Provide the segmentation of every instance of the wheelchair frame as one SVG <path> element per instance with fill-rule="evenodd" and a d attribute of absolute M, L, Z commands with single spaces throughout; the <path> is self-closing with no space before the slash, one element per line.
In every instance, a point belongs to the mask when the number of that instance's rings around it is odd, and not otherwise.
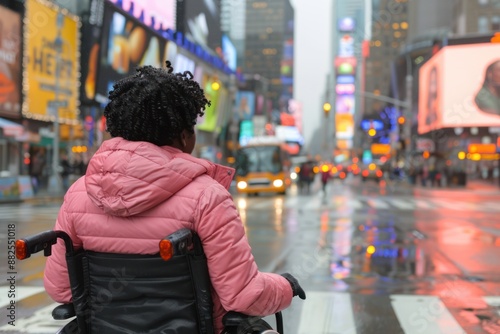
<path fill-rule="evenodd" d="M 87 304 L 87 293 L 81 281 L 83 276 L 83 267 L 82 260 L 86 254 L 84 250 L 75 250 L 71 239 L 66 232 L 57 230 L 49 230 L 21 239 L 16 240 L 16 257 L 21 260 L 28 258 L 33 254 L 42 251 L 46 257 L 52 255 L 52 246 L 56 243 L 58 238 L 63 239 L 66 250 L 66 258 L 73 302 L 68 304 L 63 304 L 54 308 L 52 315 L 55 320 L 66 320 L 76 316 L 74 320 L 65 325 L 59 333 L 89 333 L 85 308 Z M 202 310 L 211 309 L 211 288 L 206 259 L 201 242 L 197 234 L 188 229 L 184 228 L 173 233 L 162 239 L 159 244 L 159 255 L 163 260 L 168 261 L 176 256 L 187 255 L 192 273 L 191 277 L 196 291 L 196 306 L 198 310 L 198 325 L 199 332 L 209 334 L 214 332 L 212 317 L 200 319 L 200 314 L 207 314 Z M 267 334 L 276 333 L 283 334 L 283 321 L 281 312 L 275 313 L 277 333 L 271 326 L 260 317 L 249 316 L 238 312 L 230 311 L 223 316 L 224 334 L 242 333 Z"/>

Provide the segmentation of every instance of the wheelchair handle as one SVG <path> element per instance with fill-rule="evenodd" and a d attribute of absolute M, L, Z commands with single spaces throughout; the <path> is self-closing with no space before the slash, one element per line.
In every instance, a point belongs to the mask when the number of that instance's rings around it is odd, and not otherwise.
<path fill-rule="evenodd" d="M 67 253 L 73 254 L 74 251 L 72 241 L 68 234 L 63 231 L 53 230 L 48 230 L 25 238 L 16 240 L 16 255 L 17 259 L 22 260 L 28 258 L 33 254 L 43 250 L 46 257 L 51 255 L 51 251 L 52 245 L 56 243 L 58 238 L 64 239 L 65 244 Z"/>

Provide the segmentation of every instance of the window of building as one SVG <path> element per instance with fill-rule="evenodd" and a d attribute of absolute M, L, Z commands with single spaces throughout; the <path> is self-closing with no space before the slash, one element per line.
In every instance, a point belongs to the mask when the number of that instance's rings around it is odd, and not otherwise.
<path fill-rule="evenodd" d="M 493 16 L 491 20 L 491 30 L 495 31 L 499 31 L 500 29 L 500 16 Z"/>
<path fill-rule="evenodd" d="M 482 16 L 478 17 L 478 33 L 487 33 L 489 30 L 489 21 L 487 17 L 488 16 Z"/>

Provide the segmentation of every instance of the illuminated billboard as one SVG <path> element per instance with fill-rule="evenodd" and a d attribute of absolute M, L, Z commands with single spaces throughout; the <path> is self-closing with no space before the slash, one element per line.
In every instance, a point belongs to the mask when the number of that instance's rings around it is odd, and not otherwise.
<path fill-rule="evenodd" d="M 339 139 L 350 139 L 353 137 L 354 133 L 354 119 L 352 114 L 336 114 L 335 116 L 336 128 L 336 137 Z"/>
<path fill-rule="evenodd" d="M 61 122 L 74 124 L 78 123 L 77 116 L 79 112 L 79 91 L 80 67 L 79 51 L 80 47 L 79 18 L 64 13 L 60 8 L 49 2 L 43 2 L 36 0 L 29 0 L 25 2 L 26 14 L 24 34 L 25 44 L 23 64 L 24 71 L 24 83 L 26 88 L 24 92 L 23 115 L 27 118 L 49 121 L 53 120 L 57 111 Z"/>
<path fill-rule="evenodd" d="M 128 13 L 141 21 L 146 25 L 157 30 L 165 30 L 167 29 L 176 30 L 176 0 L 109 0 L 114 3 L 121 3 L 122 8 Z"/>
<path fill-rule="evenodd" d="M 197 129 L 209 132 L 214 132 L 217 127 L 220 108 L 218 107 L 219 103 L 219 98 L 220 88 L 214 89 L 213 83 L 213 79 L 207 79 L 205 84 L 204 91 L 206 98 L 211 102 L 210 106 L 207 106 L 201 119 L 197 121 Z"/>
<path fill-rule="evenodd" d="M 421 67 L 419 74 L 419 92 L 418 131 L 420 135 L 433 130 L 444 128 L 463 127 L 500 126 L 500 44 L 485 44 L 447 46 L 443 48 Z"/>
<path fill-rule="evenodd" d="M 21 46 L 21 18 L 19 14 L 4 7 L 0 6 L 0 40 L 0 114 L 16 118 L 20 116 L 21 106 L 21 95 L 20 91 L 21 73 L 21 62 L 20 58 Z"/>
<path fill-rule="evenodd" d="M 255 113 L 255 93 L 250 91 L 238 91 L 236 97 L 236 110 L 238 115 L 238 119 L 243 120 L 251 120 Z"/>
<path fill-rule="evenodd" d="M 356 71 L 357 59 L 354 57 L 337 57 L 336 56 L 334 65 L 336 70 L 337 75 L 354 75 Z"/>
<path fill-rule="evenodd" d="M 236 71 L 237 67 L 237 51 L 234 45 L 231 40 L 227 35 L 223 35 L 222 38 L 222 46 L 223 58 L 226 63 L 231 70 Z"/>
<path fill-rule="evenodd" d="M 355 111 L 354 106 L 355 108 L 355 96 L 353 95 L 337 95 L 336 98 L 335 105 L 335 109 L 336 113 L 340 114 L 344 114 L 348 113 L 353 115 Z"/>
<path fill-rule="evenodd" d="M 107 98 L 109 92 L 116 81 L 134 73 L 138 66 L 150 65 L 154 67 L 165 67 L 164 60 L 167 42 L 149 29 L 143 24 L 110 3 L 106 2 L 102 30 L 102 37 L 101 48 L 99 51 L 99 71 L 97 85 L 97 99 L 101 102 L 106 102 Z M 169 57 L 176 55 L 174 47 Z M 178 71 L 174 63 L 174 72 Z"/>
<path fill-rule="evenodd" d="M 344 18 L 339 18 L 337 22 L 337 27 L 339 32 L 353 32 L 355 29 L 356 23 L 355 25 L 355 20 L 351 17 L 342 17 Z"/>
<path fill-rule="evenodd" d="M 222 34 L 220 24 L 220 1 L 214 0 L 205 0 L 201 1 L 177 1 L 178 10 L 182 12 L 184 20 L 181 22 L 177 22 L 177 30 L 181 32 L 188 37 L 191 41 L 203 46 L 206 46 L 214 50 L 221 46 L 222 40 Z"/>

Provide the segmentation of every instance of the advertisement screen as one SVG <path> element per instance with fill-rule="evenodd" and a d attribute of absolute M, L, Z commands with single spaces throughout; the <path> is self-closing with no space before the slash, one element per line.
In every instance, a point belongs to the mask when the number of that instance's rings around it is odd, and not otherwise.
<path fill-rule="evenodd" d="M 446 46 L 421 67 L 419 74 L 419 92 L 418 133 L 423 134 L 436 129 L 462 127 L 500 126 L 500 44 L 476 44 L 472 45 Z"/>
<path fill-rule="evenodd" d="M 25 98 L 23 108 L 24 117 L 42 120 L 50 120 L 57 111 L 61 123 L 75 123 L 79 112 L 78 104 L 79 96 L 79 42 L 80 38 L 77 18 L 63 14 L 54 6 L 48 7 L 36 0 L 28 0 L 26 4 L 25 37 L 25 62 L 26 76 L 25 81 L 30 89 L 25 92 Z"/>
<path fill-rule="evenodd" d="M 355 30 L 355 20 L 351 17 L 346 17 L 338 19 L 338 28 L 339 32 L 351 32 Z"/>
<path fill-rule="evenodd" d="M 99 53 L 99 79 L 97 82 L 97 92 L 99 101 L 105 102 L 109 92 L 116 81 L 134 73 L 138 66 L 150 65 L 156 67 L 165 67 L 164 60 L 166 48 L 166 41 L 146 28 L 143 24 L 123 12 L 110 3 L 106 3 L 102 31 L 102 36 L 101 49 Z M 174 71 L 179 72 L 175 66 L 174 64 Z"/>
<path fill-rule="evenodd" d="M 335 115 L 336 125 L 336 137 L 339 139 L 350 139 L 353 137 L 354 133 L 354 119 L 352 114 L 337 114 Z"/>
<path fill-rule="evenodd" d="M 104 2 L 97 0 L 93 0 L 90 6 L 90 13 L 88 22 L 83 22 L 81 32 L 82 39 L 80 48 L 81 52 L 81 73 L 82 83 L 80 87 L 80 96 L 82 104 L 91 104 L 95 101 L 99 59 L 99 55 L 101 36 L 101 32 L 103 16 L 103 10 Z"/>
<path fill-rule="evenodd" d="M 236 98 L 236 108 L 240 120 L 251 120 L 254 115 L 255 111 L 255 93 L 250 91 L 238 91 Z"/>
<path fill-rule="evenodd" d="M 209 132 L 212 132 L 216 130 L 218 122 L 218 114 L 219 96 L 220 90 L 214 90 L 212 84 L 215 81 L 211 80 L 207 80 L 204 88 L 205 96 L 212 103 L 204 111 L 204 115 L 197 122 L 197 129 Z"/>
<path fill-rule="evenodd" d="M 19 14 L 4 7 L 0 6 L 0 114 L 13 117 L 20 117 L 20 113 L 21 95 L 20 91 L 21 71 L 21 59 L 20 55 L 21 49 L 21 19 Z"/>
<path fill-rule="evenodd" d="M 220 6 L 219 1 L 213 0 L 200 0 L 196 1 L 183 1 L 184 11 L 184 21 L 182 25 L 184 29 L 183 33 L 192 41 L 203 46 L 206 46 L 214 50 L 218 47 L 221 47 L 222 39 L 222 34 L 220 24 Z"/>
<path fill-rule="evenodd" d="M 155 29 L 156 30 L 165 30 L 167 29 L 176 30 L 176 23 L 175 19 L 176 15 L 176 0 L 110 0 L 114 3 L 121 3 L 122 7 L 125 11 L 141 21 L 146 25 Z"/>
<path fill-rule="evenodd" d="M 237 67 L 237 51 L 234 45 L 230 39 L 227 35 L 223 35 L 222 38 L 222 47 L 223 57 L 228 66 L 231 70 L 236 71 Z"/>
<path fill-rule="evenodd" d="M 335 103 L 336 103 L 336 113 L 343 114 L 354 114 L 355 108 L 354 110 L 355 104 L 355 96 L 353 95 L 337 95 Z"/>

